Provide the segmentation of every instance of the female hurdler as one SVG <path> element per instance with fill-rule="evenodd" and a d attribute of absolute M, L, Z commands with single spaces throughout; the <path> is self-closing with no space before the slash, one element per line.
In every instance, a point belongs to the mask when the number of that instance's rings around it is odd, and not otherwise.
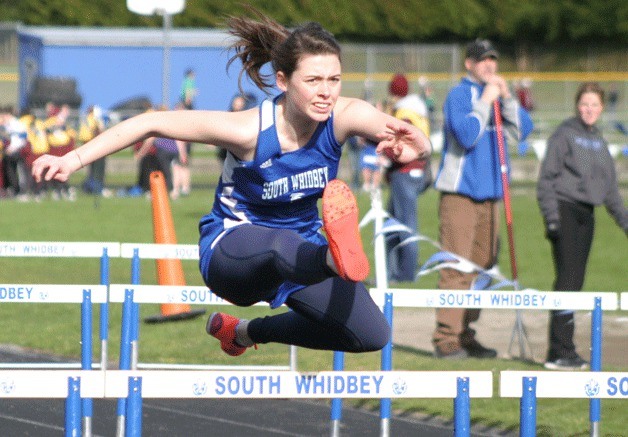
<path fill-rule="evenodd" d="M 401 163 L 429 156 L 431 149 L 429 141 L 419 129 L 383 113 L 364 101 L 341 96 L 341 65 L 339 45 L 332 35 L 316 23 L 307 23 L 291 31 L 256 11 L 257 18 L 231 17 L 228 21 L 230 32 L 235 38 L 235 54 L 230 61 L 241 60 L 244 73 L 264 91 L 274 86 L 260 71 L 261 66 L 271 61 L 276 86 L 281 93 L 255 108 L 239 112 L 205 111 L 159 111 L 142 114 L 117 124 L 81 147 L 61 157 L 44 155 L 33 164 L 34 179 L 66 181 L 70 174 L 98 159 L 149 137 L 167 137 L 183 141 L 214 144 L 227 150 L 227 156 L 216 192 L 212 211 L 200 220 L 200 271 L 205 282 L 215 294 L 237 305 L 248 306 L 260 301 L 268 301 L 273 309 L 285 303 L 292 311 L 247 321 L 222 313 L 211 314 L 206 331 L 219 340 L 223 351 L 236 357 L 255 344 L 275 342 L 316 349 L 356 352 L 374 351 L 383 348 L 390 338 L 390 327 L 362 283 L 370 269 L 359 235 L 357 203 L 348 186 L 336 178 L 342 145 L 348 137 L 357 135 L 376 141 L 378 154 L 386 151 Z M 316 203 L 322 195 L 322 224 Z M 319 231 L 323 225 L 327 240 Z"/>

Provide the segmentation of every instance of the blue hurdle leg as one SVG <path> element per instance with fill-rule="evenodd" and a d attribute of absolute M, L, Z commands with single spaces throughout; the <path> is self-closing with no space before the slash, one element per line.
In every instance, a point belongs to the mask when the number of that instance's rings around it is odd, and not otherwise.
<path fill-rule="evenodd" d="M 92 333 L 92 307 L 91 290 L 87 289 L 83 291 L 83 298 L 81 308 L 81 357 L 83 370 L 92 370 L 92 356 L 93 352 Z M 82 401 L 82 413 L 84 425 L 84 437 L 91 437 L 92 433 L 93 399 L 85 397 Z"/>
<path fill-rule="evenodd" d="M 331 426 L 332 424 L 331 435 L 333 437 L 338 437 L 340 434 L 340 423 L 342 416 L 342 398 L 333 398 L 331 402 Z M 344 352 L 335 351 L 333 357 L 333 371 L 342 371 L 344 368 Z"/>
<path fill-rule="evenodd" d="M 142 381 L 142 377 L 129 377 L 126 419 L 126 432 L 125 437 L 141 437 L 142 427 L 142 398 L 141 393 Z"/>
<path fill-rule="evenodd" d="M 81 409 L 80 386 L 80 379 L 77 377 L 68 377 L 68 395 L 65 402 L 65 437 L 81 437 Z"/>
<path fill-rule="evenodd" d="M 601 298 L 596 296 L 593 312 L 592 310 L 591 345 L 590 370 L 596 372 L 602 371 L 602 317 Z M 589 400 L 590 413 L 589 411 L 590 421 L 590 435 L 594 437 L 599 436 L 599 424 L 601 417 L 601 400 L 598 398 L 593 398 Z"/>
<path fill-rule="evenodd" d="M 469 379 L 465 377 L 459 377 L 457 380 L 457 394 L 454 400 L 454 437 L 468 437 L 470 434 L 470 404 L 469 383 Z"/>
<path fill-rule="evenodd" d="M 522 381 L 523 388 L 522 397 L 520 401 L 520 437 L 536 437 L 536 385 L 537 377 L 524 377 Z"/>
<path fill-rule="evenodd" d="M 390 435 L 390 421 L 392 406 L 391 398 L 382 398 L 380 402 L 380 436 L 385 437 Z M 392 335 L 391 338 L 382 350 L 381 359 L 381 371 L 388 371 L 392 370 Z M 393 319 L 393 297 L 392 293 L 385 293 L 385 300 L 383 309 L 384 315 L 390 327 L 392 333 Z"/>

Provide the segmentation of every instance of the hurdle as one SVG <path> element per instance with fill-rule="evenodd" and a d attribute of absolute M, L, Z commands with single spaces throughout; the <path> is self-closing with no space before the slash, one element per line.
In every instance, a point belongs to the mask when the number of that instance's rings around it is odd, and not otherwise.
<path fill-rule="evenodd" d="M 216 296 L 205 286 L 180 286 L 140 285 L 141 259 L 177 259 L 198 261 L 199 257 L 198 245 L 182 244 L 152 244 L 122 243 L 120 247 L 120 257 L 131 259 L 131 284 L 115 284 L 110 287 L 110 302 L 123 303 L 122 325 L 120 351 L 120 370 L 141 369 L 189 369 L 204 370 L 222 368 L 234 368 L 234 366 L 223 366 L 180 364 L 169 365 L 157 363 L 139 363 L 139 347 L 138 343 L 139 323 L 139 303 L 180 304 L 214 304 L 223 305 L 232 305 Z M 124 435 L 126 403 L 126 398 L 118 398 L 118 431 L 116 435 L 120 437 Z M 249 370 L 261 368 L 267 369 L 296 370 L 296 347 L 290 345 L 290 366 L 248 366 Z M 236 366 L 241 369 L 247 366 Z"/>
<path fill-rule="evenodd" d="M 139 295 L 134 295 L 134 301 L 138 303 L 165 303 L 199 305 L 233 305 L 213 294 L 206 286 L 142 286 L 137 288 Z M 121 243 L 120 257 L 132 259 L 132 272 L 133 284 L 139 285 L 139 278 L 140 260 L 145 259 L 178 259 L 199 261 L 199 245 L 181 244 L 145 244 Z M 219 369 L 219 367 L 209 365 L 197 366 L 176 365 L 166 366 L 162 364 L 141 363 L 137 362 L 135 368 L 168 368 L 206 370 Z M 296 346 L 290 346 L 290 361 L 289 366 L 281 366 L 275 368 L 278 370 L 297 370 L 297 350 Z M 124 284 L 115 284 L 117 302 L 125 303 L 119 288 L 124 288 Z M 140 315 L 133 318 L 135 326 Z M 255 306 L 264 306 L 266 303 L 260 302 Z M 273 366 L 264 366 L 263 369 L 271 369 Z M 132 333 L 136 332 L 136 327 L 132 327 Z M 138 357 L 137 352 L 132 355 Z M 137 341 L 137 337 L 131 339 Z M 247 368 L 253 370 L 258 368 Z"/>
<path fill-rule="evenodd" d="M 126 437 L 141 436 L 142 398 L 234 398 L 283 399 L 306 398 L 315 399 L 344 398 L 454 398 L 455 436 L 470 436 L 470 398 L 491 398 L 493 393 L 493 380 L 491 371 L 450 372 L 376 371 L 337 372 L 333 371 L 304 373 L 289 371 L 168 371 L 151 370 L 142 371 L 119 371 L 106 372 L 105 397 L 128 399 L 126 417 Z"/>
<path fill-rule="evenodd" d="M 0 257 L 40 257 L 50 258 L 54 257 L 75 258 L 100 258 L 100 285 L 109 285 L 109 263 L 110 257 L 120 257 L 120 243 L 112 242 L 15 242 L 5 241 L 0 243 Z M 100 367 L 104 369 L 107 365 L 108 337 L 108 303 L 106 299 L 100 306 L 100 321 L 99 332 L 101 344 L 101 352 Z M 36 364 L 32 363 L 30 367 L 37 368 Z"/>
<path fill-rule="evenodd" d="M 376 303 L 384 307 L 384 313 L 393 309 L 393 297 L 395 307 L 430 307 L 511 309 L 518 310 L 528 309 L 533 310 L 592 310 L 591 331 L 591 370 L 597 372 L 601 370 L 602 336 L 602 310 L 618 310 L 618 297 L 616 292 L 569 292 L 525 290 L 519 291 L 475 290 L 449 290 L 371 289 L 371 293 Z M 590 399 L 590 417 L 592 429 L 596 428 L 600 420 L 600 404 L 598 399 Z"/>
<path fill-rule="evenodd" d="M 48 370 L 0 370 L 0 399 L 7 398 L 43 398 L 47 399 L 58 398 L 65 398 L 65 410 L 64 415 L 65 437 L 85 435 L 85 433 L 81 434 L 81 399 L 103 398 L 105 393 L 104 379 L 104 371 Z"/>
<path fill-rule="evenodd" d="M 621 295 L 621 301 L 620 308 L 623 310 L 628 310 L 628 292 L 622 292 Z"/>
<path fill-rule="evenodd" d="M 110 284 L 109 302 L 123 304 L 123 323 L 122 332 L 132 333 L 136 330 L 131 326 L 138 323 L 138 318 L 132 315 L 131 304 L 160 303 L 182 303 L 194 305 L 233 305 L 212 293 L 210 289 L 204 286 L 179 286 L 128 284 Z M 219 365 L 205 364 L 201 365 L 187 364 L 175 364 L 145 363 L 139 362 L 139 349 L 136 343 L 133 347 L 130 343 L 126 345 L 133 357 L 130 362 L 136 363 L 133 368 L 146 370 L 151 369 L 208 370 L 227 370 L 235 368 L 241 370 L 296 370 L 291 366 L 294 361 L 291 356 L 290 365 L 282 366 L 275 366 Z M 260 302 L 254 306 L 265 306 L 265 302 Z M 128 318 L 124 317 L 124 313 L 129 314 Z M 129 337 L 132 335 L 127 333 L 124 337 Z M 294 347 L 291 347 L 291 354 Z"/>
<path fill-rule="evenodd" d="M 107 303 L 107 288 L 103 285 L 56 285 L 26 284 L 2 284 L 0 288 L 0 295 L 7 294 L 1 302 L 30 303 L 81 303 L 81 316 L 80 320 L 81 326 L 81 368 L 85 371 L 92 371 L 92 303 Z M 93 413 L 93 406 L 92 399 L 85 396 L 82 400 L 82 415 L 84 426 L 84 436 L 91 436 L 91 428 Z M 10 363 L 3 363 L 3 368 L 29 368 L 40 367 L 44 368 L 59 367 L 76 367 L 69 363 L 28 363 L 24 364 Z"/>
<path fill-rule="evenodd" d="M 628 372 L 580 372 L 522 371 L 501 371 L 500 376 L 500 396 L 507 398 L 520 398 L 520 437 L 534 437 L 536 433 L 536 415 L 537 411 L 536 398 L 587 398 L 591 400 L 608 399 L 628 399 Z M 591 435 L 598 435 L 599 429 L 591 429 Z"/>

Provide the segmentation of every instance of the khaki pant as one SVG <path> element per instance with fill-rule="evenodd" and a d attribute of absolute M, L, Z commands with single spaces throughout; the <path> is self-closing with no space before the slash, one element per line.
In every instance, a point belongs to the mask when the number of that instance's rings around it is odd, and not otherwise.
<path fill-rule="evenodd" d="M 484 201 L 478 202 L 462 195 L 442 193 L 439 208 L 440 232 L 440 241 L 443 250 L 456 254 L 486 269 L 492 267 L 497 259 L 497 245 L 499 230 L 499 203 L 495 201 Z M 436 312 L 436 328 L 433 334 L 433 344 L 441 352 L 447 354 L 473 344 L 475 340 L 475 331 L 469 328 L 470 324 L 478 320 L 480 313 L 480 309 L 448 308 L 438 308 Z M 478 273 L 465 273 L 452 269 L 442 269 L 440 272 L 439 289 L 469 289 Z"/>

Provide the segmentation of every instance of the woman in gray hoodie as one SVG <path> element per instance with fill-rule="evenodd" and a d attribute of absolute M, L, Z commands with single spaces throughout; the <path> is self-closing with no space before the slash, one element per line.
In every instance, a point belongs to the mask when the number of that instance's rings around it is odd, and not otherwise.
<path fill-rule="evenodd" d="M 597 82 L 587 82 L 580 86 L 576 95 L 576 116 L 563 121 L 549 139 L 546 155 L 542 163 L 537 189 L 537 198 L 545 221 L 546 235 L 551 244 L 556 276 L 553 289 L 557 291 L 580 291 L 583 285 L 587 262 L 594 233 L 594 208 L 602 203 L 621 228 L 628 233 L 628 213 L 619 192 L 614 162 L 609 152 L 607 142 L 596 125 L 604 108 L 604 91 Z M 548 357 L 544 366 L 549 369 L 566 370 L 579 370 L 587 367 L 587 362 L 576 353 L 573 340 L 574 330 L 574 311 L 552 311 L 550 320 Z"/>

